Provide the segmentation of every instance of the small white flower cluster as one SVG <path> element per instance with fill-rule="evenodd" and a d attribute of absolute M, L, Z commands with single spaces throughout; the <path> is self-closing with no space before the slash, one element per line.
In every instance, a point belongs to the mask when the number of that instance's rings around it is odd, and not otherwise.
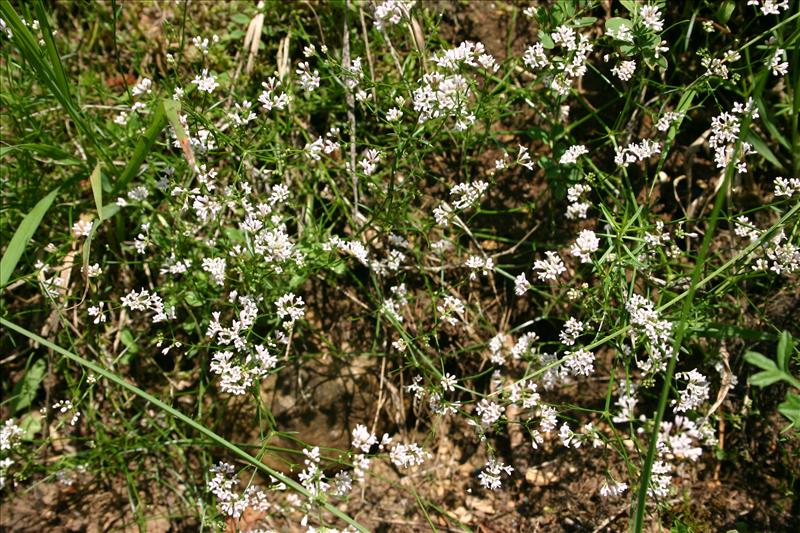
<path fill-rule="evenodd" d="M 585 219 L 587 216 L 587 212 L 590 205 L 589 203 L 585 201 L 585 197 L 591 190 L 590 185 L 579 183 L 569 187 L 567 193 L 567 198 L 570 203 L 567 208 L 566 217 L 571 220 L 580 219 Z"/>
<path fill-rule="evenodd" d="M 537 391 L 537 384 L 531 381 L 522 379 L 521 381 L 512 383 L 508 388 L 508 400 L 518 407 L 525 409 L 532 409 L 538 407 L 542 396 Z"/>
<path fill-rule="evenodd" d="M 404 320 L 400 310 L 407 305 L 407 290 L 404 283 L 397 286 L 393 286 L 389 289 L 393 296 L 385 299 L 382 308 L 384 312 L 401 324 Z"/>
<path fill-rule="evenodd" d="M 684 113 L 670 111 L 663 114 L 659 119 L 656 125 L 656 129 L 661 132 L 666 132 L 676 121 L 680 120 L 684 117 Z"/>
<path fill-rule="evenodd" d="M 175 307 L 165 308 L 162 298 L 156 292 L 150 293 L 147 289 L 142 289 L 138 292 L 135 290 L 130 291 L 126 296 L 122 297 L 121 302 L 122 305 L 133 311 L 152 311 L 154 314 L 152 318 L 152 323 L 157 323 L 175 318 Z"/>
<path fill-rule="evenodd" d="M 640 335 L 645 337 L 649 344 L 650 356 L 646 361 L 637 361 L 637 365 L 644 373 L 659 372 L 666 370 L 666 364 L 673 352 L 670 336 L 673 326 L 672 322 L 661 320 L 652 302 L 637 294 L 633 294 L 626 304 L 626 309 L 630 316 L 631 329 L 629 333 L 634 344 Z"/>
<path fill-rule="evenodd" d="M 477 279 L 477 275 L 479 271 L 484 276 L 488 276 L 490 272 L 494 269 L 494 263 L 492 257 L 484 257 L 477 255 L 472 255 L 465 261 L 465 266 L 471 270 L 469 277 L 471 281 Z"/>
<path fill-rule="evenodd" d="M 663 20 L 658 6 L 644 5 L 639 9 L 639 16 L 643 25 L 647 28 L 653 31 L 660 32 L 663 28 Z"/>
<path fill-rule="evenodd" d="M 209 48 L 210 44 L 217 44 L 220 40 L 218 35 L 214 34 L 210 41 L 208 37 L 202 38 L 199 36 L 195 36 L 192 38 L 192 42 L 197 49 L 204 55 L 207 55 L 209 52 Z"/>
<path fill-rule="evenodd" d="M 627 60 L 618 62 L 610 71 L 622 81 L 629 81 L 635 72 L 636 68 L 636 60 Z"/>
<path fill-rule="evenodd" d="M 201 74 L 195 76 L 195 77 L 191 82 L 197 86 L 198 91 L 210 94 L 214 92 L 219 86 L 214 75 L 208 73 L 208 69 L 203 69 Z"/>
<path fill-rule="evenodd" d="M 521 273 L 515 277 L 515 293 L 517 296 L 521 296 L 525 294 L 531 287 L 531 285 L 527 278 L 525 273 Z"/>
<path fill-rule="evenodd" d="M 251 347 L 246 338 L 246 334 L 253 325 L 258 315 L 258 310 L 255 299 L 247 295 L 240 296 L 233 291 L 228 299 L 234 304 L 238 298 L 240 306 L 239 314 L 231 323 L 231 327 L 223 327 L 220 322 L 221 313 L 217 311 L 212 312 L 212 319 L 205 334 L 212 342 L 215 338 L 220 345 L 232 345 L 238 354 L 244 354 L 244 358 L 238 357 L 229 349 L 214 354 L 210 368 L 213 373 L 221 376 L 220 387 L 222 391 L 236 395 L 242 395 L 255 381 L 268 375 L 278 364 L 278 358 L 268 349 L 276 346 L 268 341 L 268 346 L 258 345 Z"/>
<path fill-rule="evenodd" d="M 539 336 L 534 332 L 527 332 L 520 337 L 512 348 L 511 351 L 511 355 L 514 360 L 517 360 L 527 355 L 531 355 L 534 349 L 534 343 L 539 340 Z"/>
<path fill-rule="evenodd" d="M 358 164 L 366 176 L 371 176 L 375 171 L 379 162 L 381 161 L 381 154 L 378 150 L 372 149 L 367 149 Z"/>
<path fill-rule="evenodd" d="M 457 48 L 434 54 L 430 60 L 445 72 L 432 72 L 424 75 L 419 86 L 412 92 L 413 108 L 419 114 L 418 123 L 422 123 L 439 118 L 450 118 L 455 121 L 455 131 L 466 131 L 476 119 L 468 106 L 472 92 L 467 78 L 457 72 L 463 65 L 495 71 L 499 68 L 493 57 L 486 53 L 483 44 L 464 41 Z"/>
<path fill-rule="evenodd" d="M 556 29 L 550 36 L 555 45 L 559 46 L 567 52 L 562 55 L 548 57 L 542 44 L 537 43 L 527 49 L 523 55 L 523 63 L 532 70 L 543 70 L 551 80 L 550 87 L 557 95 L 565 96 L 569 93 L 573 80 L 582 77 L 587 71 L 587 59 L 593 48 L 587 35 L 578 34 L 570 27 L 563 25 Z"/>
<path fill-rule="evenodd" d="M 715 161 L 718 168 L 725 169 L 730 164 L 735 164 L 738 172 L 743 173 L 747 171 L 747 166 L 741 156 L 756 152 L 748 142 L 741 142 L 741 147 L 737 150 L 736 146 L 740 131 L 742 118 L 747 117 L 754 120 L 759 117 L 758 110 L 751 97 L 746 104 L 736 103 L 731 112 L 723 112 L 712 119 L 711 129 L 712 133 L 708 141 L 715 153 Z"/>
<path fill-rule="evenodd" d="M 74 223 L 72 227 L 72 232 L 75 237 L 88 237 L 91 232 L 93 225 L 93 221 L 91 218 L 82 216 L 79 220 Z"/>
<path fill-rule="evenodd" d="M 569 352 L 564 359 L 564 364 L 573 375 L 588 376 L 594 372 L 593 364 L 595 360 L 595 354 L 585 349 L 582 348 L 575 351 Z"/>
<path fill-rule="evenodd" d="M 452 296 L 445 296 L 442 303 L 437 306 L 437 310 L 440 315 L 440 319 L 445 321 L 452 325 L 458 324 L 458 315 L 462 315 L 465 311 L 465 306 L 461 300 Z"/>
<path fill-rule="evenodd" d="M 623 482 L 616 482 L 609 484 L 608 482 L 604 482 L 600 487 L 599 492 L 600 496 L 605 498 L 612 497 L 617 497 L 623 494 L 628 489 L 628 485 Z"/>
<path fill-rule="evenodd" d="M 591 254 L 598 250 L 600 242 L 594 231 L 586 229 L 588 230 L 582 230 L 575 242 L 570 249 L 570 253 L 574 256 L 580 258 L 582 263 L 587 263 L 591 262 Z"/>
<path fill-rule="evenodd" d="M 152 94 L 152 80 L 146 77 L 144 77 L 137 81 L 137 82 L 131 90 L 131 94 L 134 98 L 143 94 Z"/>
<path fill-rule="evenodd" d="M 91 306 L 87 309 L 87 313 L 90 317 L 94 318 L 93 322 L 94 324 L 105 323 L 107 319 L 105 314 L 103 312 L 104 302 L 101 301 L 97 306 Z"/>
<path fill-rule="evenodd" d="M 396 25 L 401 22 L 403 15 L 407 16 L 411 8 L 415 3 L 416 0 L 385 0 L 376 6 L 374 16 L 375 16 L 374 23 L 375 28 L 382 32 L 387 25 Z"/>
<path fill-rule="evenodd" d="M 504 348 L 505 342 L 508 337 L 505 333 L 498 333 L 489 341 L 488 346 L 490 354 L 490 360 L 493 364 L 504 365 L 506 362 L 504 354 Z"/>
<path fill-rule="evenodd" d="M 630 143 L 624 148 L 616 147 L 615 163 L 619 166 L 627 167 L 632 163 L 645 160 L 659 153 L 661 149 L 660 143 L 648 139 L 644 139 L 639 143 Z"/>
<path fill-rule="evenodd" d="M 770 61 L 770 68 L 774 76 L 779 77 L 785 76 L 788 72 L 789 65 L 787 59 L 787 55 L 785 49 L 777 48 Z"/>
<path fill-rule="evenodd" d="M 369 267 L 372 263 L 369 252 L 365 246 L 359 241 L 354 240 L 346 241 L 339 237 L 340 236 L 332 235 L 326 243 L 324 243 L 322 247 L 324 251 L 331 251 L 335 248 L 339 251 L 353 256 L 363 265 Z"/>
<path fill-rule="evenodd" d="M 475 409 L 475 411 L 481 418 L 481 424 L 486 427 L 490 427 L 503 416 L 504 410 L 503 406 L 484 397 L 478 404 Z"/>
<path fill-rule="evenodd" d="M 273 77 L 269 77 L 266 82 L 262 82 L 262 86 L 264 89 L 258 97 L 258 101 L 262 104 L 261 107 L 267 111 L 270 111 L 274 109 L 281 110 L 285 109 L 289 104 L 291 99 L 289 95 L 279 89 L 280 81 Z"/>
<path fill-rule="evenodd" d="M 0 427 L 0 451 L 11 451 L 15 449 L 21 441 L 22 436 L 24 433 L 21 427 L 16 424 L 13 419 L 7 419 L 4 423 L 2 427 Z"/>
<path fill-rule="evenodd" d="M 266 493 L 255 485 L 250 486 L 242 492 L 238 492 L 239 481 L 234 474 L 235 470 L 232 464 L 221 462 L 208 469 L 213 476 L 207 483 L 207 488 L 217 499 L 217 506 L 220 513 L 235 518 L 241 517 L 247 508 L 260 512 L 267 512 L 270 507 Z"/>
<path fill-rule="evenodd" d="M 252 108 L 252 102 L 245 100 L 240 105 L 238 102 L 234 103 L 235 109 L 227 114 L 231 124 L 237 127 L 243 126 L 256 119 L 256 115 Z"/>
<path fill-rule="evenodd" d="M 479 180 L 470 183 L 463 183 L 457 184 L 450 189 L 450 197 L 456 197 L 453 203 L 454 208 L 461 210 L 465 210 L 477 206 L 483 194 L 487 191 L 488 185 L 485 181 Z"/>
<path fill-rule="evenodd" d="M 536 260 L 534 263 L 534 269 L 540 281 L 556 281 L 559 275 L 566 272 L 566 268 L 560 256 L 555 251 L 545 251 L 546 260 Z"/>
<path fill-rule="evenodd" d="M 0 428 L 0 457 L 4 457 L 0 461 L 0 489 L 4 489 L 6 482 L 6 477 L 10 468 L 15 464 L 15 461 L 7 456 L 11 453 L 14 452 L 21 442 L 24 432 L 22 428 L 16 424 L 13 419 L 7 419 Z"/>
<path fill-rule="evenodd" d="M 210 274 L 215 284 L 221 288 L 224 284 L 226 267 L 226 262 L 224 258 L 203 258 L 202 263 L 202 270 Z"/>
<path fill-rule="evenodd" d="M 634 420 L 635 416 L 634 412 L 637 402 L 635 391 L 636 388 L 634 384 L 628 384 L 628 388 L 620 390 L 618 399 L 616 400 L 615 405 L 619 408 L 619 412 L 611 418 L 614 423 L 627 423 Z"/>
<path fill-rule="evenodd" d="M 559 339 L 565 346 L 573 346 L 578 337 L 584 332 L 585 326 L 582 322 L 572 317 L 570 317 L 564 325 L 563 328 L 559 334 Z"/>
<path fill-rule="evenodd" d="M 305 154 L 306 156 L 315 161 L 320 161 L 322 152 L 329 155 L 340 149 L 340 145 L 338 141 L 333 140 L 338 133 L 338 128 L 333 128 L 323 137 L 318 137 L 314 142 L 306 144 L 304 148 Z"/>
<path fill-rule="evenodd" d="M 701 405 L 709 398 L 709 385 L 706 377 L 696 369 L 686 372 L 677 373 L 674 377 L 678 380 L 684 379 L 688 382 L 685 389 L 679 392 L 679 399 L 671 402 L 676 412 L 684 412 L 695 409 Z"/>
<path fill-rule="evenodd" d="M 479 482 L 482 487 L 495 491 L 501 487 L 501 474 L 511 475 L 514 469 L 510 466 L 506 465 L 501 461 L 497 461 L 494 457 L 490 457 L 486 464 L 485 468 L 479 473 Z"/>
<path fill-rule="evenodd" d="M 66 415 L 71 414 L 69 425 L 75 427 L 81 416 L 81 412 L 77 410 L 70 399 L 58 401 L 50 407 L 52 410 L 57 412 L 62 415 Z"/>
<path fill-rule="evenodd" d="M 421 465 L 425 460 L 431 458 L 431 453 L 424 451 L 417 443 L 412 443 L 407 445 L 403 444 L 398 444 L 394 446 L 390 452 L 390 459 L 394 465 L 403 468 L 407 468 Z"/>
<path fill-rule="evenodd" d="M 560 157 L 559 162 L 561 165 L 565 165 L 576 164 L 578 157 L 589 153 L 587 148 L 583 145 L 573 145 Z"/>
<path fill-rule="evenodd" d="M 759 7 L 763 15 L 779 15 L 782 10 L 789 10 L 789 4 L 788 0 L 748 0 L 747 5 L 754 5 Z"/>
<path fill-rule="evenodd" d="M 495 72 L 499 67 L 495 60 L 491 55 L 486 53 L 484 45 L 480 42 L 476 43 L 469 41 L 464 41 L 458 47 L 435 54 L 431 57 L 431 61 L 437 64 L 440 68 L 452 72 L 458 70 L 461 65 L 467 65 L 474 68 L 483 68 Z"/>
<path fill-rule="evenodd" d="M 742 57 L 737 51 L 727 51 L 722 58 L 703 57 L 701 63 L 706 69 L 705 76 L 714 76 L 719 77 L 725 80 L 729 79 L 729 73 L 727 64 L 736 62 Z"/>
<path fill-rule="evenodd" d="M 288 329 L 292 328 L 295 322 L 304 317 L 305 308 L 305 304 L 302 298 L 290 292 L 280 297 L 275 303 L 277 310 L 278 318 L 285 319 L 282 325 L 284 329 Z"/>
<path fill-rule="evenodd" d="M 485 181 L 479 180 L 471 183 L 463 183 L 457 184 L 450 189 L 450 196 L 455 198 L 452 208 L 447 202 L 440 203 L 433 211 L 433 215 L 437 225 L 444 227 L 448 226 L 454 214 L 454 209 L 465 210 L 478 206 L 481 197 L 489 187 Z"/>
<path fill-rule="evenodd" d="M 316 69 L 312 71 L 309 66 L 308 62 L 299 62 L 295 73 L 300 77 L 299 80 L 300 85 L 303 90 L 308 92 L 312 92 L 318 88 L 320 84 L 320 78 L 319 73 Z"/>
<path fill-rule="evenodd" d="M 319 447 L 314 447 L 309 450 L 307 448 L 302 451 L 306 458 L 304 460 L 305 468 L 298 476 L 300 483 L 310 494 L 313 498 L 317 498 L 325 494 L 331 486 L 325 479 L 324 473 L 320 467 L 321 459 Z"/>
<path fill-rule="evenodd" d="M 775 180 L 774 195 L 777 197 L 785 197 L 790 198 L 799 193 L 800 193 L 800 178 L 792 178 L 786 179 L 782 177 L 777 177 Z"/>

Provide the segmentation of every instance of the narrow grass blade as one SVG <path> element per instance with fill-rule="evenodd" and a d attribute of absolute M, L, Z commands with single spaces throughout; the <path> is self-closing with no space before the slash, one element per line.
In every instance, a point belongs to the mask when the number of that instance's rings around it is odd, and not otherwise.
<path fill-rule="evenodd" d="M 90 177 L 90 181 L 94 199 L 100 222 L 104 220 L 102 197 L 102 184 L 101 163 L 98 163 L 95 167 Z"/>
<path fill-rule="evenodd" d="M 107 369 L 67 350 L 22 327 L 1 317 L 0 324 L 62 355 L 112 382 L 118 386 L 140 397 L 166 413 L 207 437 L 212 441 L 283 483 L 290 488 L 307 498 L 313 499 L 312 495 L 301 485 L 292 479 L 271 468 L 233 443 L 143 390 L 131 384 Z M 319 502 L 322 507 L 360 532 L 369 533 L 369 530 L 334 506 L 326 502 Z"/>
<path fill-rule="evenodd" d="M 138 170 L 151 148 L 157 137 L 163 129 L 167 122 L 164 105 L 157 105 L 155 111 L 153 120 L 150 126 L 146 131 L 143 137 L 139 139 L 134 149 L 134 153 L 113 188 L 115 193 L 120 191 L 125 188 L 130 181 L 136 174 Z"/>
<path fill-rule="evenodd" d="M 26 247 L 54 200 L 60 188 L 56 188 L 38 202 L 34 207 L 24 218 L 12 237 L 5 252 L 0 260 L 0 288 L 6 286 L 14 270 Z"/>
<path fill-rule="evenodd" d="M 72 99 L 69 92 L 69 86 L 54 42 L 47 23 L 46 16 L 42 8 L 40 16 L 40 22 L 48 55 L 45 57 L 37 40 L 23 22 L 13 6 L 6 0 L 0 0 L 0 16 L 12 31 L 13 35 L 13 40 L 25 60 L 29 63 L 40 80 L 50 91 L 56 99 L 62 106 L 76 125 L 92 143 L 100 156 L 112 171 L 115 166 L 79 108 Z"/>

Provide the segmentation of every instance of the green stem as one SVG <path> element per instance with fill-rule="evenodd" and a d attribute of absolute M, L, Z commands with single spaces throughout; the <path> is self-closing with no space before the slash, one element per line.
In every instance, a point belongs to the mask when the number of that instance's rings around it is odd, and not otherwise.
<path fill-rule="evenodd" d="M 708 226 L 705 233 L 693 271 L 691 283 L 684 300 L 676 333 L 674 339 L 672 350 L 660 395 L 658 406 L 653 418 L 653 429 L 651 434 L 646 457 L 641 474 L 640 479 L 633 531 L 639 533 L 643 530 L 646 503 L 660 426 L 670 394 L 670 388 L 682 342 L 688 330 L 688 318 L 691 311 L 694 297 L 700 281 L 707 254 L 711 243 L 718 218 L 736 165 L 731 163 L 726 170 L 723 184 L 718 190 Z"/>

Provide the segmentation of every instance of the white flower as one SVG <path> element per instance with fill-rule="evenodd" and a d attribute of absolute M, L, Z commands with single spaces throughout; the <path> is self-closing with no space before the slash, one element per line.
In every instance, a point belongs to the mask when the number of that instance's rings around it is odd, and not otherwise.
<path fill-rule="evenodd" d="M 192 82 L 194 84 L 197 86 L 198 91 L 207 93 L 212 94 L 219 85 L 216 81 L 216 77 L 208 74 L 208 69 L 203 69 L 202 74 L 195 77 Z"/>
<path fill-rule="evenodd" d="M 225 277 L 226 263 L 224 258 L 204 258 L 202 262 L 202 269 L 210 274 L 215 283 L 219 286 L 223 286 Z"/>
<path fill-rule="evenodd" d="M 487 398 L 483 398 L 476 407 L 476 412 L 481 418 L 481 423 L 485 426 L 490 426 L 500 419 L 503 414 L 503 407 Z"/>
<path fill-rule="evenodd" d="M 304 302 L 302 298 L 294 295 L 293 293 L 287 293 L 278 299 L 275 303 L 279 318 L 283 319 L 288 316 L 288 319 L 284 321 L 283 327 L 287 329 L 293 325 L 295 321 L 301 319 L 304 315 Z"/>
<path fill-rule="evenodd" d="M 594 231 L 586 229 L 581 231 L 576 241 L 571 247 L 570 252 L 573 256 L 580 258 L 582 263 L 588 263 L 592 261 L 590 255 L 598 250 L 600 242 Z"/>
<path fill-rule="evenodd" d="M 604 482 L 601 486 L 599 492 L 601 496 L 605 498 L 612 497 L 616 497 L 621 495 L 627 490 L 628 486 L 626 483 L 613 483 L 609 485 L 608 482 Z"/>
<path fill-rule="evenodd" d="M 563 262 L 556 252 L 550 251 L 545 251 L 546 259 L 542 260 L 536 260 L 534 263 L 534 268 L 540 281 L 555 281 L 561 273 L 567 272 Z"/>
<path fill-rule="evenodd" d="M 788 72 L 788 61 L 786 61 L 786 52 L 784 49 L 778 48 L 775 52 L 771 59 L 770 63 L 770 67 L 773 75 L 778 77 L 785 76 Z"/>
<path fill-rule="evenodd" d="M 639 14 L 642 20 L 642 24 L 649 29 L 655 31 L 662 31 L 663 27 L 663 20 L 657 6 L 646 5 L 641 7 Z"/>
<path fill-rule="evenodd" d="M 72 228 L 72 232 L 75 237 L 87 237 L 91 232 L 93 226 L 93 222 L 91 219 L 83 218 L 83 217 L 73 224 Z"/>
<path fill-rule="evenodd" d="M 461 315 L 465 312 L 465 307 L 463 303 L 460 299 L 450 296 L 445 296 L 443 302 L 436 307 L 441 316 L 440 318 L 446 321 L 451 325 L 455 325 L 458 321 L 457 315 Z"/>
<path fill-rule="evenodd" d="M 576 163 L 579 156 L 584 155 L 588 153 L 588 149 L 583 145 L 573 145 L 560 157 L 559 163 L 563 165 L 574 164 Z"/>
<path fill-rule="evenodd" d="M 149 94 L 152 92 L 151 88 L 152 84 L 152 80 L 148 78 L 143 78 L 138 81 L 131 91 L 131 95 L 135 97 L 145 93 Z"/>
<path fill-rule="evenodd" d="M 709 393 L 709 385 L 706 377 L 696 369 L 685 372 L 680 372 L 675 375 L 676 380 L 686 379 L 688 382 L 685 389 L 679 392 L 679 399 L 671 402 L 676 412 L 685 412 L 689 410 L 695 409 L 708 399 Z"/>
<path fill-rule="evenodd" d="M 632 77 L 635 72 L 636 68 L 636 62 L 633 60 L 629 60 L 625 61 L 621 61 L 611 68 L 611 72 L 621 80 L 624 81 L 628 81 Z"/>
<path fill-rule="evenodd" d="M 525 292 L 531 288 L 531 284 L 527 279 L 525 274 L 522 273 L 515 277 L 515 294 L 518 296 L 522 296 Z"/>
<path fill-rule="evenodd" d="M 370 433 L 366 426 L 359 424 L 352 430 L 352 444 L 353 448 L 359 449 L 365 453 L 368 453 L 371 447 L 378 442 L 377 437 L 373 434 Z"/>
<path fill-rule="evenodd" d="M 578 375 L 587 376 L 594 372 L 593 364 L 596 356 L 590 351 L 583 349 L 579 349 L 579 350 L 568 353 L 564 361 L 564 363 L 573 375 Z"/>
<path fill-rule="evenodd" d="M 479 481 L 480 485 L 491 490 L 497 490 L 501 485 L 500 477 L 503 472 L 507 475 L 511 475 L 513 468 L 504 464 L 504 463 L 496 461 L 493 457 L 488 460 L 484 470 L 481 471 L 479 475 Z"/>
<path fill-rule="evenodd" d="M 403 112 L 396 107 L 392 107 L 387 111 L 385 116 L 386 120 L 390 122 L 394 122 L 402 118 Z"/>
<path fill-rule="evenodd" d="M 424 451 L 420 446 L 414 443 L 408 445 L 398 444 L 390 451 L 390 460 L 398 467 L 406 468 L 419 465 L 423 463 L 425 459 L 430 458 L 430 453 Z"/>
<path fill-rule="evenodd" d="M 23 433 L 22 428 L 16 425 L 13 419 L 8 419 L 0 429 L 0 450 L 12 450 L 18 445 L 21 440 Z"/>
<path fill-rule="evenodd" d="M 104 302 L 100 302 L 98 306 L 90 306 L 87 311 L 87 312 L 90 317 L 94 317 L 93 324 L 106 323 L 106 317 L 103 311 Z"/>
<path fill-rule="evenodd" d="M 800 178 L 792 178 L 786 179 L 778 176 L 775 180 L 774 196 L 779 197 L 784 197 L 790 198 L 800 192 Z"/>
<path fill-rule="evenodd" d="M 457 382 L 457 378 L 453 375 L 449 373 L 445 373 L 445 374 L 439 383 L 444 390 L 452 392 L 455 390 L 455 386 Z"/>

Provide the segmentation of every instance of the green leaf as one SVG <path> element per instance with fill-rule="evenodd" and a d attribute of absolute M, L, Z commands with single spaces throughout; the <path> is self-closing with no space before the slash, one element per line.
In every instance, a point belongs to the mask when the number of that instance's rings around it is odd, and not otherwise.
<path fill-rule="evenodd" d="M 785 374 L 781 371 L 776 369 L 774 370 L 766 370 L 753 375 L 750 379 L 750 383 L 755 386 L 762 387 L 768 386 L 779 381 L 783 380 Z"/>
<path fill-rule="evenodd" d="M 582 17 L 573 21 L 573 27 L 584 27 L 593 25 L 597 21 L 597 17 Z"/>
<path fill-rule="evenodd" d="M 90 181 L 96 207 L 100 222 L 104 220 L 103 206 L 102 201 L 102 184 L 101 163 L 98 162 L 93 171 L 90 177 Z"/>
<path fill-rule="evenodd" d="M 717 10 L 716 15 L 717 20 L 723 25 L 727 24 L 735 8 L 735 3 L 731 0 L 725 0 L 721 4 Z"/>
<path fill-rule="evenodd" d="M 203 305 L 203 301 L 202 300 L 197 293 L 193 291 L 186 292 L 186 294 L 184 299 L 187 304 L 193 307 L 199 307 Z"/>
<path fill-rule="evenodd" d="M 785 401 L 778 405 L 778 411 L 792 422 L 792 426 L 796 428 L 800 428 L 800 395 L 789 392 L 787 392 Z"/>
<path fill-rule="evenodd" d="M 746 141 L 753 145 L 755 149 L 759 154 L 776 167 L 783 169 L 783 166 L 772 151 L 762 139 L 751 130 L 749 130 L 746 136 Z"/>
<path fill-rule="evenodd" d="M 777 368 L 774 362 L 760 353 L 750 351 L 745 353 L 744 358 L 748 363 L 764 370 L 774 370 Z"/>
<path fill-rule="evenodd" d="M 544 32 L 540 32 L 538 35 L 540 41 L 542 45 L 545 49 L 553 49 L 556 45 L 548 33 Z"/>
<path fill-rule="evenodd" d="M 40 200 L 28 214 L 24 218 L 12 237 L 5 252 L 0 260 L 0 288 L 6 286 L 22 255 L 26 247 L 54 200 L 58 192 L 58 187 Z"/>
<path fill-rule="evenodd" d="M 633 0 L 621 0 L 621 4 L 631 13 L 634 13 L 636 10 L 636 2 Z"/>
<path fill-rule="evenodd" d="M 22 437 L 22 441 L 31 441 L 35 438 L 36 434 L 40 432 L 42 428 L 42 415 L 37 411 L 32 411 L 23 416 L 20 420 L 19 425 L 23 432 Z"/>
<path fill-rule="evenodd" d="M 13 394 L 14 400 L 14 412 L 18 412 L 30 406 L 37 393 L 46 372 L 47 365 L 45 359 L 41 358 L 33 363 L 28 369 L 23 379 L 16 384 Z"/>
<path fill-rule="evenodd" d="M 242 13 L 237 13 L 232 16 L 231 19 L 234 22 L 241 25 L 248 25 L 251 19 L 250 17 Z"/>
<path fill-rule="evenodd" d="M 155 141 L 156 137 L 160 134 L 167 122 L 165 111 L 163 105 L 158 105 L 156 109 L 151 125 L 137 143 L 134 149 L 134 153 L 120 176 L 119 180 L 114 184 L 113 191 L 118 192 L 124 189 L 128 183 L 136 174 Z"/>
<path fill-rule="evenodd" d="M 605 25 L 606 33 L 612 34 L 616 36 L 619 32 L 621 27 L 624 26 L 629 30 L 631 30 L 633 26 L 633 22 L 628 19 L 619 17 L 613 17 L 605 21 Z"/>
<path fill-rule="evenodd" d="M 780 335 L 777 350 L 777 367 L 785 371 L 788 371 L 788 363 L 790 351 L 793 347 L 792 335 L 787 331 L 783 331 Z"/>

